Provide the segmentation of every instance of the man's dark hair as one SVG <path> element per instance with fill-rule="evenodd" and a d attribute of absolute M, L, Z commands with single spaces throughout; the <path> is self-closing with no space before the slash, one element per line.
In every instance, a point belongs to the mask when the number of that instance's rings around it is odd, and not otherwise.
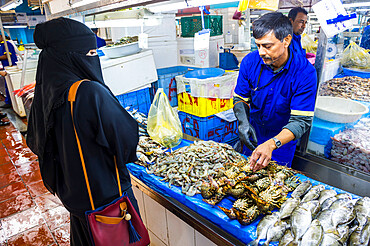
<path fill-rule="evenodd" d="M 368 20 L 367 18 L 367 22 L 369 25 L 370 21 L 370 17 Z"/>
<path fill-rule="evenodd" d="M 275 37 L 281 41 L 282 42 L 286 36 L 287 37 L 290 33 L 291 37 L 293 34 L 293 30 L 292 25 L 288 18 L 286 16 L 279 12 L 271 12 L 273 13 L 268 13 L 262 16 L 253 22 L 252 26 L 253 30 L 253 36 L 256 40 L 261 38 L 272 31 L 274 32 Z"/>
<path fill-rule="evenodd" d="M 302 13 L 306 15 L 309 13 L 303 8 L 301 7 L 296 7 L 292 9 L 291 9 L 288 14 L 288 18 L 290 19 L 290 18 L 294 21 L 298 13 Z"/>
<path fill-rule="evenodd" d="M 96 35 L 98 31 L 98 28 L 91 28 L 92 32 L 94 32 Z"/>

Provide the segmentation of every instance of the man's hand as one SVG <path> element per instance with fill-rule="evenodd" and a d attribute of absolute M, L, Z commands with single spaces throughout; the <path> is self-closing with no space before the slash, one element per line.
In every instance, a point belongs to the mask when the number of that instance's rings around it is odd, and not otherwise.
<path fill-rule="evenodd" d="M 251 157 L 250 158 L 250 164 L 253 171 L 254 172 L 261 169 L 265 167 L 269 164 L 272 155 L 272 151 L 276 149 L 276 147 L 275 142 L 271 139 L 270 139 L 265 142 L 257 147 L 252 153 Z"/>

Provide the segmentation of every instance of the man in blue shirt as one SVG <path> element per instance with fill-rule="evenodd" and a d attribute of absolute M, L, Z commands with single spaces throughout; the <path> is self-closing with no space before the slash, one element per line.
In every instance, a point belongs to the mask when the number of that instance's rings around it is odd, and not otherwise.
<path fill-rule="evenodd" d="M 367 21 L 367 26 L 364 28 L 363 33 L 361 40 L 360 47 L 364 48 L 365 49 L 370 49 L 370 17 Z"/>
<path fill-rule="evenodd" d="M 4 42 L 3 38 L 0 34 L 0 60 L 2 64 L 3 68 L 9 66 L 9 62 L 7 56 Z M 12 66 L 15 66 L 17 61 L 16 52 L 13 45 L 8 41 L 6 41 L 7 43 L 8 48 L 10 57 L 11 58 Z M 1 106 L 0 107 L 1 108 L 10 108 L 11 106 L 11 100 L 9 92 L 7 86 L 6 82 L 5 85 L 5 89 L 6 93 L 5 104 Z"/>
<path fill-rule="evenodd" d="M 302 48 L 301 41 L 301 35 L 304 31 L 307 23 L 307 14 L 308 14 L 306 10 L 300 7 L 296 7 L 292 9 L 291 9 L 288 15 L 288 17 L 293 27 L 293 38 L 290 46 L 294 52 L 301 55 L 306 56 L 306 51 Z"/>
<path fill-rule="evenodd" d="M 98 37 L 97 33 L 98 35 L 98 28 L 92 28 L 91 30 L 94 32 L 97 40 L 97 48 L 99 48 L 105 46 L 106 46 L 106 41 L 103 39 L 99 37 Z"/>
<path fill-rule="evenodd" d="M 287 17 L 277 11 L 263 15 L 253 23 L 253 34 L 258 50 L 250 53 L 242 60 L 234 96 L 234 112 L 239 122 L 239 136 L 243 145 L 252 150 L 250 162 L 255 171 L 268 165 L 271 158 L 279 163 L 290 167 L 294 154 L 297 140 L 309 129 L 314 112 L 317 83 L 316 73 L 314 68 L 305 57 L 295 53 L 289 45 L 292 39 L 293 29 L 291 23 Z M 251 154 L 245 150 L 244 154 Z"/>

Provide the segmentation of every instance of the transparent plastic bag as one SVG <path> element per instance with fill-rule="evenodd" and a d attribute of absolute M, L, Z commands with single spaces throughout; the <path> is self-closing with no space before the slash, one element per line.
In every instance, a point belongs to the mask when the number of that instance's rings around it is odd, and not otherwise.
<path fill-rule="evenodd" d="M 306 50 L 306 53 L 311 53 L 316 54 L 317 50 L 317 42 L 316 42 L 310 38 L 307 34 L 302 34 L 301 45 L 302 43 L 302 48 Z"/>
<path fill-rule="evenodd" d="M 180 144 L 183 135 L 182 130 L 181 123 L 178 116 L 174 111 L 170 105 L 168 98 L 164 92 L 163 88 L 159 88 L 156 93 L 149 112 L 148 119 L 147 130 L 151 138 L 167 148 L 171 148 L 175 147 Z"/>
<path fill-rule="evenodd" d="M 355 42 L 351 42 L 348 46 L 344 51 L 343 53 L 342 64 L 344 67 L 348 67 L 364 69 L 370 69 L 370 54 L 366 52 L 366 50 L 357 45 Z"/>

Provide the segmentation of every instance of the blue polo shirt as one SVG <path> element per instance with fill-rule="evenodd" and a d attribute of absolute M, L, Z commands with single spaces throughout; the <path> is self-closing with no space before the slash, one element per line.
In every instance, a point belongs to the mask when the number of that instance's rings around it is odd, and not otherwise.
<path fill-rule="evenodd" d="M 299 54 L 305 57 L 306 55 L 306 51 L 302 48 L 301 41 L 301 35 L 297 35 L 293 34 L 292 40 L 290 46 L 292 51 L 296 53 L 294 54 Z"/>
<path fill-rule="evenodd" d="M 105 46 L 106 46 L 106 41 L 103 39 L 99 37 L 95 34 L 96 35 L 97 43 L 97 48 L 99 48 Z"/>
<path fill-rule="evenodd" d="M 364 48 L 365 49 L 370 49 L 370 25 L 368 25 L 368 26 L 364 28 L 363 34 L 361 40 L 360 47 Z"/>
<path fill-rule="evenodd" d="M 258 129 L 259 134 L 268 138 L 276 136 L 288 122 L 291 115 L 314 116 L 315 101 L 317 86 L 317 82 L 316 71 L 306 58 L 291 51 L 288 61 L 278 73 L 275 73 L 269 66 L 265 65 L 263 61 L 260 57 L 258 51 L 254 51 L 247 55 L 241 62 L 239 74 L 235 91 L 235 95 L 242 98 L 250 103 L 250 116 L 252 125 Z"/>
<path fill-rule="evenodd" d="M 13 45 L 8 41 L 7 40 L 7 44 L 10 54 L 10 56 L 12 63 L 13 66 L 16 65 L 17 59 L 15 50 Z M 0 45 L 0 56 L 6 54 L 6 48 L 5 50 L 4 40 Z M 10 65 L 9 64 L 8 59 L 4 59 L 6 60 L 1 60 L 1 61 L 3 68 Z"/>

